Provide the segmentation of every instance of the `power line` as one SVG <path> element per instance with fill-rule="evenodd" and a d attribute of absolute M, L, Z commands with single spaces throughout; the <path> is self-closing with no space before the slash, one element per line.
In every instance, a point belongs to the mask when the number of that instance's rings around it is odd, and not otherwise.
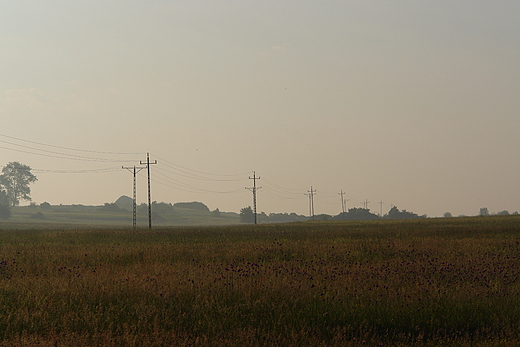
<path fill-rule="evenodd" d="M 21 152 L 23 153 L 55 158 L 73 160 L 81 161 L 100 162 L 128 162 L 131 160 L 122 160 L 107 158 L 100 158 L 84 156 L 77 155 L 46 150 L 28 146 L 12 143 L 6 141 L 0 140 L 0 142 L 7 143 L 7 144 L 33 150 L 33 151 L 11 148 L 3 146 L 0 146 L 0 148 L 13 151 Z M 34 151 L 44 152 L 42 153 L 32 152 Z M 45 153 L 51 153 L 49 154 L 43 154 Z"/>
<path fill-rule="evenodd" d="M 67 150 L 84 152 L 93 153 L 103 154 L 122 155 L 139 155 L 143 153 L 121 152 L 97 151 L 81 149 L 52 145 L 34 141 L 32 141 L 11 136 L 0 134 L 1 137 L 9 138 L 12 139 L 25 142 L 39 145 L 49 147 L 63 149 Z M 1 141 L 4 142 L 6 141 Z"/>
<path fill-rule="evenodd" d="M 273 186 L 273 190 L 274 189 L 276 188 L 279 192 L 284 192 L 282 193 L 289 194 L 300 195 L 303 190 L 305 190 L 305 188 L 297 189 L 292 189 L 283 187 L 272 182 L 264 178 L 263 181 Z"/>
<path fill-rule="evenodd" d="M 166 179 L 162 178 L 156 176 L 150 180 L 153 182 L 159 184 L 163 186 L 182 191 L 191 193 L 202 194 L 228 194 L 233 193 L 242 192 L 241 188 L 239 189 L 232 190 L 228 191 L 208 191 L 210 190 L 203 191 L 199 191 L 180 188 L 157 180 L 158 179 L 164 180 Z"/>
<path fill-rule="evenodd" d="M 229 191 L 222 191 L 210 190 L 197 187 L 193 185 L 188 184 L 175 179 L 161 172 L 163 169 L 157 166 L 155 173 L 155 178 L 169 183 L 175 185 L 175 186 L 170 185 L 165 183 L 156 181 L 153 178 L 152 181 L 167 186 L 171 188 L 194 193 L 212 194 L 214 193 L 218 194 L 223 193 L 227 193 L 239 191 L 241 189 L 237 189 Z M 185 188 L 178 188 L 183 187 Z"/>
<path fill-rule="evenodd" d="M 79 156 L 72 155 L 68 154 L 49 151 L 42 150 L 34 148 L 33 149 L 49 153 L 60 154 L 58 155 L 53 155 L 33 152 L 25 150 L 11 148 L 0 146 L 1 149 L 4 149 L 23 153 L 42 156 L 47 157 L 62 159 L 74 160 L 78 161 L 97 162 L 129 162 L 132 160 L 118 160 L 114 159 L 98 158 Z"/>
<path fill-rule="evenodd" d="M 78 173 L 102 173 L 119 171 L 121 169 L 118 167 L 112 167 L 108 168 L 93 169 L 73 170 L 63 170 L 57 169 L 53 170 L 45 169 L 36 169 L 34 168 L 30 170 L 34 172 L 40 174 L 51 173 L 70 173 L 74 174 Z"/>
<path fill-rule="evenodd" d="M 238 181 L 242 181 L 246 179 L 247 178 L 231 178 L 227 179 L 213 178 L 205 177 L 197 175 L 195 175 L 185 171 L 173 168 L 174 170 L 179 171 L 175 172 L 162 168 L 159 169 L 159 170 L 173 174 L 177 176 L 193 179 L 207 181 L 220 181 L 225 182 Z M 172 168 L 172 167 L 166 164 L 165 166 L 168 166 Z M 185 174 L 178 174 L 180 173 L 178 172 L 184 173 Z"/>
<path fill-rule="evenodd" d="M 289 197 L 281 195 L 278 191 L 274 190 L 273 190 L 269 187 L 265 185 L 263 185 L 263 189 L 261 193 L 260 194 L 267 197 L 272 199 L 283 200 L 289 200 L 302 199 L 301 195 L 301 191 L 298 196 L 293 196 Z"/>
<path fill-rule="evenodd" d="M 179 169 L 176 167 L 179 167 L 185 170 L 186 170 L 200 174 L 212 176 L 232 177 L 235 176 L 244 176 L 248 174 L 249 172 L 234 174 L 222 174 L 210 173 L 196 170 L 185 167 L 166 160 L 154 154 L 161 162 L 165 162 L 168 164 L 162 164 L 176 170 L 189 174 L 188 172 Z M 198 177 L 202 177 L 204 176 L 200 176 L 192 174 L 193 176 Z M 213 180 L 218 180 L 216 179 L 210 179 Z M 170 164 L 172 165 L 167 165 Z"/>

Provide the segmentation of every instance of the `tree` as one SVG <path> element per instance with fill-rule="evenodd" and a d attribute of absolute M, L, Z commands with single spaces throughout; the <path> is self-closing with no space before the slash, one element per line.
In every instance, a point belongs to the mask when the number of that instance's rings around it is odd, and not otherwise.
<path fill-rule="evenodd" d="M 453 217 L 451 213 L 449 212 L 445 212 L 443 216 L 445 217 L 443 218 L 452 218 Z"/>
<path fill-rule="evenodd" d="M 423 218 L 427 217 L 425 215 L 421 216 L 420 216 L 415 213 L 408 211 L 404 210 L 400 211 L 396 206 L 393 206 L 385 217 L 389 219 L 408 219 Z"/>
<path fill-rule="evenodd" d="M 482 207 L 484 208 L 480 208 L 479 216 L 488 216 L 490 215 L 489 211 L 487 207 Z"/>
<path fill-rule="evenodd" d="M 380 218 L 379 216 L 374 214 L 369 211 L 369 209 L 359 208 L 351 208 L 347 212 L 343 212 L 333 218 L 333 220 L 375 220 Z"/>
<path fill-rule="evenodd" d="M 29 166 L 16 162 L 10 162 L 2 169 L 2 173 L 0 176 L 0 184 L 5 190 L 7 194 L 10 206 L 15 206 L 19 204 L 20 200 L 31 200 L 30 193 L 30 189 L 29 185 L 37 180 L 36 176 L 31 173 L 31 169 Z"/>
<path fill-rule="evenodd" d="M 254 214 L 251 207 L 249 206 L 247 207 L 245 207 L 240 210 L 240 222 L 245 223 L 254 223 Z"/>

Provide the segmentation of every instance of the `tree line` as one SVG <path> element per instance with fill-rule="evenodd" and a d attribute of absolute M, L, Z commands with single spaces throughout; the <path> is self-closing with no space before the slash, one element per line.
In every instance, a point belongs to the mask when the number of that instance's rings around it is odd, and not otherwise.
<path fill-rule="evenodd" d="M 343 212 L 337 215 L 320 214 L 313 217 L 314 218 L 293 213 L 289 214 L 285 213 L 272 213 L 268 215 L 263 212 L 257 215 L 257 221 L 260 223 L 268 223 L 289 222 L 315 220 L 317 221 L 332 220 L 366 220 L 389 219 L 403 219 L 426 218 L 426 215 L 421 215 L 405 210 L 400 210 L 395 206 L 390 209 L 388 213 L 382 216 L 372 213 L 369 209 L 363 208 L 350 208 L 347 212 Z M 254 223 L 254 213 L 250 206 L 240 209 L 240 221 L 243 223 Z"/>

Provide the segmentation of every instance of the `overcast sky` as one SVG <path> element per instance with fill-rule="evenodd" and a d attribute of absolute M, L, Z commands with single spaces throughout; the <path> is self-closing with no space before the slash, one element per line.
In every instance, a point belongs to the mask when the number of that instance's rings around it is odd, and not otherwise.
<path fill-rule="evenodd" d="M 345 191 L 348 208 L 361 207 L 366 199 L 372 212 L 387 212 L 391 205 L 428 216 L 441 216 L 448 211 L 455 215 L 476 215 L 483 206 L 492 212 L 520 210 L 520 2 L 516 0 L 482 1 L 261 0 L 120 1 L 116 0 L 0 1 L 0 166 L 15 160 L 30 166 L 39 179 L 31 188 L 35 203 L 100 205 L 124 195 L 132 196 L 132 174 L 120 167 L 139 165 L 148 151 L 157 164 L 152 166 L 152 200 L 168 202 L 201 201 L 211 209 L 236 212 L 252 203 L 252 171 L 258 176 L 258 211 L 309 214 L 309 200 L 305 193 L 315 188 L 315 213 L 338 214 L 341 210 L 340 190 Z M 146 169 L 138 174 L 137 202 L 146 202 Z"/>

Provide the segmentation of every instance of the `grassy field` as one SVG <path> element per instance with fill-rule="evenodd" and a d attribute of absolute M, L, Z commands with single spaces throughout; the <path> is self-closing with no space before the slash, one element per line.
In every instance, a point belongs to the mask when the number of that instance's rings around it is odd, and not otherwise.
<path fill-rule="evenodd" d="M 48 225 L 0 223 L 0 346 L 395 346 L 514 346 L 520 343 L 520 217 L 511 216 L 364 222 L 309 223 L 215 227 L 176 227 L 134 232 L 130 229 L 52 228 Z"/>
<path fill-rule="evenodd" d="M 121 209 L 117 211 L 112 211 L 104 210 L 102 206 L 68 205 L 55 205 L 45 208 L 38 206 L 16 206 L 12 208 L 12 213 L 11 222 L 29 227 L 32 223 L 37 228 L 44 224 L 51 228 L 55 225 L 59 224 L 78 225 L 91 225 L 110 227 L 132 227 L 133 220 L 132 211 Z M 160 214 L 160 217 L 155 217 L 153 221 L 153 225 L 161 227 L 168 226 L 183 226 L 206 225 L 210 226 L 240 224 L 239 214 L 230 212 L 221 212 L 217 214 L 210 211 L 203 211 L 187 208 L 175 207 L 174 212 L 166 214 Z M 140 210 L 137 214 L 137 226 L 144 228 L 148 227 L 148 210 L 144 212 Z M 41 218 L 35 218 L 39 212 Z"/>

